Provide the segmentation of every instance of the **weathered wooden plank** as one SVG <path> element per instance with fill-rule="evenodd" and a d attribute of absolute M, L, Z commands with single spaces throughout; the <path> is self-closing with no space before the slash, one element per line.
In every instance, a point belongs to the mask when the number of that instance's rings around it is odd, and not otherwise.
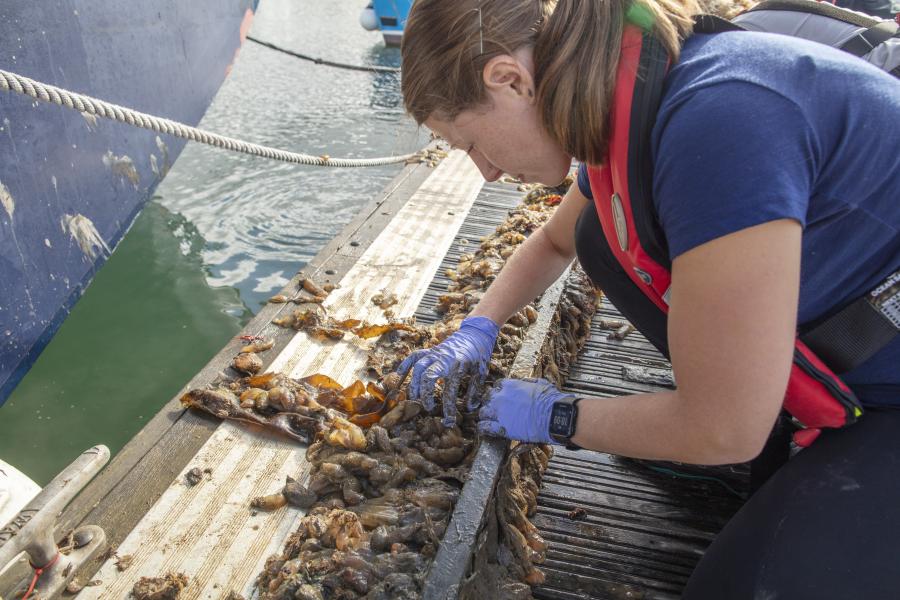
<path fill-rule="evenodd" d="M 597 452 L 557 449 L 545 473 L 534 523 L 550 546 L 543 566 L 547 581 L 532 590 L 538 600 L 567 600 L 571 598 L 677 598 L 703 552 L 742 502 L 735 493 L 746 488 L 746 469 L 732 466 L 705 468 L 624 458 Z M 622 367 L 633 365 L 662 369 L 671 366 L 642 335 L 632 334 L 623 341 L 609 340 L 595 317 L 591 336 L 568 376 L 564 388 L 578 395 L 618 395 L 665 389 L 654 384 L 625 381 Z M 602 318 L 623 319 L 608 303 L 598 312 Z M 660 468 L 685 471 L 686 477 L 678 477 L 656 470 Z"/>
<path fill-rule="evenodd" d="M 267 556 L 282 543 L 299 513 L 285 509 L 262 519 L 247 509 L 251 498 L 280 488 L 286 475 L 302 478 L 306 469 L 303 449 L 294 442 L 225 422 L 204 441 L 195 460 L 166 480 L 166 489 L 120 545 L 119 552 L 134 555 L 133 566 L 121 574 L 109 560 L 96 576 L 104 583 L 81 592 L 83 598 L 120 598 L 139 577 L 175 570 L 187 573 L 192 581 L 182 597 L 215 597 L 231 589 L 247 595 Z M 421 186 L 386 225 L 370 228 L 379 234 L 339 281 L 339 286 L 323 304 L 334 318 L 356 317 L 375 321 L 384 318 L 370 300 L 373 294 L 386 286 L 401 300 L 394 308 L 399 317 L 411 315 L 484 181 L 464 153 L 452 153 Z M 271 363 L 268 369 L 298 376 L 321 371 L 346 384 L 361 376 L 370 342 L 349 338 L 338 343 L 320 342 L 298 332 Z M 188 466 L 203 466 L 216 462 L 211 480 L 190 489 L 180 479 Z M 164 461 L 167 452 L 162 442 L 151 449 L 156 465 Z M 355 237 L 336 248 L 339 255 L 356 253 Z"/>
<path fill-rule="evenodd" d="M 659 577 L 660 573 L 680 576 L 686 579 L 692 571 L 693 563 L 686 565 L 666 560 L 660 560 L 659 556 L 643 556 L 639 548 L 636 552 L 618 551 L 612 552 L 609 548 L 582 538 L 577 539 L 577 543 L 568 542 L 554 535 L 550 535 L 546 539 L 550 545 L 548 552 L 548 558 L 571 563 L 583 561 L 588 568 L 595 563 L 604 569 L 615 569 L 619 568 L 630 573 L 635 576 Z"/>
<path fill-rule="evenodd" d="M 112 460 L 109 464 L 62 513 L 58 521 L 57 537 L 61 538 L 76 527 L 85 524 L 102 524 L 111 545 L 117 546 L 174 479 L 189 463 L 221 423 L 217 419 L 183 410 L 178 400 L 185 391 L 209 384 L 227 369 L 242 343 L 235 339 L 224 348 L 171 399 Z M 414 164 L 406 167 L 331 240 L 285 287 L 282 293 L 293 294 L 303 277 L 310 277 L 319 283 L 338 282 L 358 260 L 341 252 L 346 248 L 366 249 L 433 171 L 424 164 Z M 275 340 L 275 347 L 261 357 L 268 364 L 288 344 L 296 332 L 273 326 L 270 321 L 286 311 L 295 310 L 295 305 L 269 304 L 242 330 L 241 335 L 264 335 Z M 8 569 L 0 579 L 0 596 L 6 597 L 19 582 L 31 572 L 23 561 L 15 568 Z M 88 575 L 99 566 L 99 562 L 86 571 Z"/>
<path fill-rule="evenodd" d="M 649 549 L 659 552 L 666 552 L 665 560 L 678 564 L 693 564 L 714 536 L 708 531 L 687 528 L 682 526 L 666 531 L 662 522 L 630 522 L 621 520 L 607 514 L 597 515 L 591 510 L 589 518 L 577 521 L 571 520 L 566 513 L 541 509 L 534 518 L 533 523 L 550 538 L 576 546 L 580 545 L 585 548 L 607 548 L 611 547 L 637 549 L 649 554 Z"/>
<path fill-rule="evenodd" d="M 545 585 L 534 591 L 535 597 L 539 600 L 546 598 L 558 600 L 611 599 L 669 600 L 676 600 L 680 594 L 662 590 L 648 590 L 645 586 L 627 585 L 611 577 L 607 579 L 592 577 L 572 570 L 571 565 L 547 565 L 541 566 L 547 577 Z"/>

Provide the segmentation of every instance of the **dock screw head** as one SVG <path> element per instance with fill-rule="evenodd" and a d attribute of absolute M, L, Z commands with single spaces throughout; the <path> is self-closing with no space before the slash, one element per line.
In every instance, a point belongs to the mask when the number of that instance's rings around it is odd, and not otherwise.
<path fill-rule="evenodd" d="M 91 542 L 94 538 L 94 534 L 91 530 L 87 529 L 79 529 L 74 532 L 73 537 L 73 543 L 75 548 L 80 548 L 85 546 Z"/>

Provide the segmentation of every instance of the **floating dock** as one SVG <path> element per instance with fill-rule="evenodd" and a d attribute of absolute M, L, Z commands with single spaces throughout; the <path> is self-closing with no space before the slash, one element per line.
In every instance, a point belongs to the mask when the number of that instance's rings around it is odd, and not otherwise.
<path fill-rule="evenodd" d="M 138 579 L 182 571 L 191 581 L 179 598 L 225 598 L 232 590 L 250 599 L 266 558 L 280 552 L 303 511 L 288 506 L 272 513 L 249 510 L 250 499 L 279 490 L 288 474 L 302 481 L 309 470 L 302 445 L 243 424 L 235 425 L 183 409 L 178 400 L 185 391 L 209 385 L 228 368 L 243 344 L 236 338 L 184 387 L 59 516 L 57 539 L 83 524 L 103 527 L 112 551 L 77 575 L 81 582 L 92 582 L 77 595 L 83 599 L 123 599 Z M 544 585 L 533 589 L 535 598 L 677 598 L 691 571 L 714 536 L 742 501 L 718 481 L 674 479 L 637 462 L 598 453 L 558 449 L 544 478 L 535 523 L 549 543 Z M 332 317 L 377 320 L 384 318 L 369 299 L 383 288 L 397 296 L 396 317 L 416 316 L 418 322 L 433 322 L 436 297 L 447 290 L 445 271 L 496 227 L 523 198 L 514 184 L 486 184 L 465 153 L 454 151 L 434 169 L 422 164 L 410 165 L 292 280 L 286 289 L 293 295 L 301 278 L 338 285 L 324 303 Z M 264 371 L 278 371 L 296 378 L 322 372 L 345 384 L 361 377 L 369 342 L 319 343 L 303 333 L 270 324 L 296 308 L 291 304 L 269 304 L 241 333 L 275 339 L 275 347 L 263 354 Z M 641 367 L 665 374 L 670 366 L 637 332 L 622 341 L 608 339 L 596 318 L 592 336 L 568 374 L 565 388 L 577 393 L 606 396 L 658 390 L 655 385 L 627 380 L 624 367 Z M 435 564 L 458 565 L 459 582 L 443 588 L 440 597 L 454 597 L 473 572 L 474 535 L 443 542 Z M 483 443 L 477 458 L 494 471 L 487 484 L 469 479 L 457 508 L 472 494 L 490 494 L 501 460 L 488 455 L 493 445 Z M 21 563 L 0 580 L 0 596 L 8 597 L 15 584 L 31 572 Z M 715 473 L 736 489 L 747 483 L 745 473 Z M 198 485 L 187 485 L 184 474 L 195 467 L 206 473 Z M 607 302 L 596 317 L 621 318 Z M 130 566 L 120 571 L 115 557 L 130 556 Z"/>

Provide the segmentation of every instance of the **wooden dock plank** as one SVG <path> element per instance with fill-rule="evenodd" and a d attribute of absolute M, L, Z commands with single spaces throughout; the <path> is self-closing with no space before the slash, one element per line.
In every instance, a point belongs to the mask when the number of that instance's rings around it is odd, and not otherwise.
<path fill-rule="evenodd" d="M 116 547 L 191 460 L 220 424 L 220 420 L 182 408 L 179 399 L 185 391 L 208 384 L 227 368 L 242 343 L 234 340 L 224 348 L 167 403 L 122 450 L 115 455 L 110 463 L 61 514 L 57 523 L 56 538 L 61 539 L 79 525 L 103 524 L 109 545 Z M 285 286 L 283 293 L 291 293 L 303 277 L 311 277 L 319 283 L 337 283 L 356 262 L 359 254 L 369 247 L 379 233 L 432 173 L 432 169 L 423 164 L 413 164 L 406 167 L 370 202 Z M 250 335 L 262 334 L 275 339 L 275 347 L 262 356 L 264 363 L 270 362 L 294 336 L 295 332 L 271 325 L 271 320 L 295 306 L 271 304 L 264 307 L 240 333 Z M 26 561 L 22 560 L 0 574 L 0 597 L 8 597 L 19 583 L 32 573 Z M 100 567 L 98 562 L 85 568 L 79 576 L 86 581 Z M 131 498 L 123 503 L 123 497 Z"/>
<path fill-rule="evenodd" d="M 229 366 L 242 343 L 235 339 L 224 348 L 162 408 L 61 515 L 57 531 L 60 536 L 82 524 L 103 524 L 111 543 L 118 544 L 136 523 L 138 514 L 143 514 L 194 455 L 220 424 L 219 420 L 194 412 L 185 411 L 178 400 L 185 391 L 208 384 Z M 308 276 L 321 283 L 337 282 L 358 259 L 347 255 L 347 249 L 367 248 L 376 237 L 373 233 L 385 227 L 432 171 L 424 165 L 410 165 L 389 184 L 381 195 L 369 204 L 284 288 L 285 293 L 296 290 L 299 280 Z M 269 304 L 243 329 L 242 334 L 266 336 L 275 339 L 275 347 L 263 356 L 263 360 L 280 353 L 294 336 L 295 332 L 272 325 L 271 320 L 292 309 L 294 305 Z M 122 506 L 118 498 L 123 495 L 123 489 L 146 505 L 133 512 Z M 350 246 L 350 242 L 358 242 L 359 246 Z M 0 592 L 5 589 L 0 583 Z"/>
<path fill-rule="evenodd" d="M 743 502 L 728 487 L 745 492 L 746 474 L 742 467 L 694 467 L 629 459 L 599 452 L 556 449 L 544 477 L 533 522 L 550 546 L 543 569 L 548 579 L 532 591 L 538 600 L 567 600 L 575 598 L 636 598 L 667 600 L 678 598 L 692 571 L 713 539 Z M 592 334 L 572 367 L 562 388 L 580 396 L 613 396 L 665 390 L 656 384 L 637 383 L 624 378 L 623 366 L 636 365 L 670 369 L 670 364 L 636 331 L 623 341 L 609 339 L 598 318 L 621 320 L 623 316 L 606 301 L 592 323 Z M 695 478 L 675 477 L 655 470 L 660 465 L 683 471 Z M 572 517 L 576 510 L 582 512 L 578 520 Z"/>
<path fill-rule="evenodd" d="M 286 475 L 296 476 L 304 471 L 302 448 L 293 442 L 223 423 L 202 443 L 196 458 L 182 468 L 161 496 L 119 546 L 119 555 L 132 554 L 135 560 L 127 571 L 120 573 L 110 559 L 95 577 L 104 583 L 84 590 L 80 598 L 121 598 L 140 576 L 155 576 L 167 571 L 183 571 L 193 579 L 184 597 L 217 598 L 233 589 L 249 596 L 254 578 L 268 555 L 280 546 L 298 515 L 298 511 L 282 511 L 262 518 L 246 508 L 253 496 L 279 489 Z M 464 153 L 455 152 L 423 183 L 348 270 L 324 305 L 333 316 L 382 320 L 381 311 L 371 303 L 371 296 L 385 287 L 401 300 L 394 309 L 398 317 L 411 316 L 484 181 Z M 361 376 L 369 341 L 317 342 L 300 332 L 290 340 L 269 368 L 297 376 L 322 371 L 346 384 Z M 182 475 L 187 469 L 205 461 L 215 463 L 211 480 L 192 488 L 184 485 Z M 265 529 L 271 544 L 263 544 L 260 531 Z M 150 449 L 165 454 L 161 443 Z M 346 244 L 355 251 L 360 246 Z"/>

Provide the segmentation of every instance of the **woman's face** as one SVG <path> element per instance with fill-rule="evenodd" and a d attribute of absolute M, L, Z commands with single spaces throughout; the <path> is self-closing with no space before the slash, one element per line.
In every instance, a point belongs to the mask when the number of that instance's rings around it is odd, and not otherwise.
<path fill-rule="evenodd" d="M 549 185 L 559 184 L 567 175 L 571 166 L 571 159 L 547 133 L 541 124 L 535 99 L 529 48 L 512 55 L 496 57 L 485 66 L 484 76 L 488 99 L 486 106 L 464 111 L 452 120 L 443 120 L 432 115 L 424 124 L 456 148 L 466 150 L 487 181 L 495 181 L 505 173 L 524 182 L 537 182 Z"/>

